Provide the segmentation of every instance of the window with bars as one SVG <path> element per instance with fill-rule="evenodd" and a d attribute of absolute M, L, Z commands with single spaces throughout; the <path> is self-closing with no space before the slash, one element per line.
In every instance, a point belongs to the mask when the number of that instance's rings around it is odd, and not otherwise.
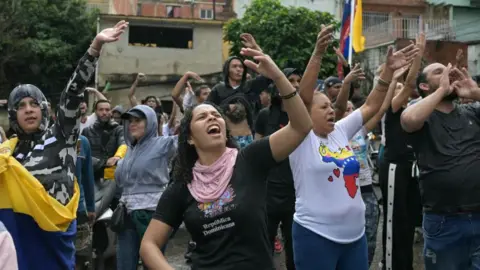
<path fill-rule="evenodd" d="M 200 12 L 200 18 L 203 19 L 211 19 L 209 20 L 213 19 L 213 9 L 201 9 Z"/>

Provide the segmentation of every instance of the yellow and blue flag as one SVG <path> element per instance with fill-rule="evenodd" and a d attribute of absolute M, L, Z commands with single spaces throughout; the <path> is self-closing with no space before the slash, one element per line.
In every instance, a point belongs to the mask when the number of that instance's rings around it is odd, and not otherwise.
<path fill-rule="evenodd" d="M 0 147 L 0 219 L 12 236 L 17 253 L 19 270 L 42 269 L 57 270 L 75 269 L 75 251 L 74 242 L 76 231 L 76 215 L 79 199 L 79 189 L 78 184 L 75 180 L 75 192 L 73 197 L 67 205 L 63 205 L 54 198 L 50 196 L 41 183 L 24 168 L 12 155 L 18 141 L 17 137 L 3 143 Z"/>

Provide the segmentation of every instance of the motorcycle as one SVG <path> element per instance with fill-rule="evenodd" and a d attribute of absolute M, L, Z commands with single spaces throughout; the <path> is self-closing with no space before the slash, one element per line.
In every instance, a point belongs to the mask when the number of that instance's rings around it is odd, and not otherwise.
<path fill-rule="evenodd" d="M 116 194 L 116 184 L 113 180 L 107 179 L 101 179 L 95 183 L 96 213 L 97 218 L 93 224 L 92 257 L 95 270 L 104 270 L 111 260 L 115 261 L 116 249 L 116 235 L 110 228 L 110 222 L 114 209 L 111 208 L 111 204 Z"/>
<path fill-rule="evenodd" d="M 116 183 L 112 180 L 99 179 L 95 183 L 95 206 L 96 218 L 92 225 L 90 245 L 85 249 L 77 252 L 77 257 L 81 262 L 81 269 L 88 269 L 102 270 L 107 269 L 115 269 L 110 266 L 112 259 L 115 264 L 116 246 L 116 235 L 110 228 L 110 221 L 114 210 L 110 206 L 114 198 L 116 191 Z"/>

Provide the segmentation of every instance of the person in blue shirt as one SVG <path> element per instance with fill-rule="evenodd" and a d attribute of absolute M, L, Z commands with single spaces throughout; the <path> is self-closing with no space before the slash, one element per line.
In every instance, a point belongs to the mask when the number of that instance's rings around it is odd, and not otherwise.
<path fill-rule="evenodd" d="M 81 135 L 77 143 L 76 177 L 80 188 L 80 196 L 79 205 L 77 211 L 77 236 L 75 245 L 77 253 L 88 248 L 91 243 L 91 231 L 90 224 L 94 221 L 96 216 L 95 211 L 94 173 L 93 172 L 91 150 L 89 142 L 86 137 Z M 78 266 L 81 260 L 77 257 L 77 264 Z"/>

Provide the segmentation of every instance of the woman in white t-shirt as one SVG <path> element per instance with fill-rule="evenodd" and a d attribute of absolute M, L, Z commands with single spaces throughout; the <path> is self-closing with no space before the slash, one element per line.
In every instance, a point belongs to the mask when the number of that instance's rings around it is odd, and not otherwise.
<path fill-rule="evenodd" d="M 313 129 L 298 148 L 290 155 L 289 159 L 293 175 L 296 194 L 296 201 L 294 219 L 292 230 L 295 266 L 297 270 L 311 269 L 334 270 L 368 270 L 367 244 L 365 234 L 365 207 L 359 191 L 359 178 L 360 165 L 349 144 L 349 140 L 361 129 L 363 125 L 378 112 L 385 98 L 389 84 L 392 79 L 394 71 L 410 63 L 416 55 L 417 50 L 413 44 L 393 54 L 393 48 L 389 48 L 387 55 L 386 67 L 380 76 L 378 82 L 368 97 L 364 105 L 339 121 L 335 123 L 335 112 L 331 102 L 325 94 L 318 92 L 313 93 L 304 85 L 300 85 L 302 99 L 309 109 L 313 124 Z M 308 65 L 302 82 L 308 82 L 317 75 L 310 70 L 318 70 L 318 61 L 313 56 Z"/>

